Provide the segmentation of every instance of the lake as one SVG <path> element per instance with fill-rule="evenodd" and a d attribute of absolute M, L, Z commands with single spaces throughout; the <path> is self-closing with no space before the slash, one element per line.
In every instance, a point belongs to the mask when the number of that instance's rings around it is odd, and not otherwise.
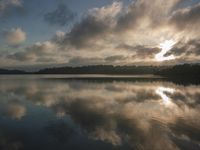
<path fill-rule="evenodd" d="M 0 76 L 0 149 L 3 150 L 200 150 L 200 85 L 196 84 L 184 84 L 167 81 L 161 77 L 145 76 L 108 76 L 104 75 L 86 76 L 79 76 L 53 75 L 44 76 L 38 75 L 36 76 Z"/>

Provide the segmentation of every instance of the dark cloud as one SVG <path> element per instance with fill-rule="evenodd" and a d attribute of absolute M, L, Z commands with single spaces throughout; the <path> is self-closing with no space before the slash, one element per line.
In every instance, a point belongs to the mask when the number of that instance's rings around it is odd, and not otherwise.
<path fill-rule="evenodd" d="M 6 57 L 9 59 L 11 59 L 21 61 L 36 61 L 34 60 L 45 62 L 52 61 L 54 60 L 53 57 L 49 58 L 49 54 L 51 57 L 51 54 L 55 51 L 56 47 L 56 45 L 50 41 L 46 41 L 41 43 L 36 43 L 28 47 L 23 51 L 22 51 L 7 55 Z"/>
<path fill-rule="evenodd" d="M 144 3 L 143 2 L 139 3 L 139 1 L 137 1 L 133 3 L 128 7 L 128 9 L 125 13 L 121 15 L 117 21 L 117 25 L 116 30 L 122 31 L 137 27 L 139 19 L 141 19 L 146 13 L 147 8 L 148 10 L 148 6 Z"/>
<path fill-rule="evenodd" d="M 103 40 L 111 35 L 118 36 L 125 34 L 125 31 L 136 31 L 141 28 L 141 25 L 146 24 L 148 25 L 144 28 L 147 30 L 150 30 L 157 26 L 161 27 L 167 24 L 168 17 L 172 14 L 173 10 L 182 1 L 178 0 L 172 0 L 165 2 L 155 1 L 155 3 L 152 2 L 152 5 L 149 5 L 149 1 L 142 0 L 138 0 L 130 4 L 126 9 L 120 9 L 120 11 L 114 15 L 107 14 L 106 9 L 113 7 L 115 8 L 113 4 L 108 8 L 104 7 L 104 12 L 100 9 L 96 9 L 95 15 L 92 14 L 92 11 L 84 18 L 78 23 L 74 25 L 71 31 L 65 35 L 65 39 L 62 44 L 71 45 L 78 49 L 84 48 L 88 48 L 94 45 L 94 50 L 97 46 L 95 42 L 99 40 Z M 144 54 L 142 50 L 141 48 L 141 55 Z M 112 41 L 114 37 L 112 36 L 110 40 Z M 137 36 L 143 36 L 142 33 Z M 160 14 L 156 13 L 160 10 Z M 108 20 L 112 20 L 112 24 L 110 21 Z M 154 32 L 153 30 L 150 32 Z"/>
<path fill-rule="evenodd" d="M 10 59 L 21 61 L 30 61 L 34 60 L 36 56 L 33 54 L 26 52 L 15 52 L 17 53 L 10 54 L 6 56 L 9 60 Z"/>
<path fill-rule="evenodd" d="M 160 48 L 156 47 L 153 47 L 153 48 L 140 45 L 138 46 L 137 46 L 134 48 L 136 52 L 135 56 L 134 54 L 133 57 L 146 58 L 144 57 L 149 58 L 151 58 L 149 59 L 154 58 L 155 54 L 159 52 L 160 52 Z"/>
<path fill-rule="evenodd" d="M 61 3 L 62 4 L 59 4 L 55 11 L 46 13 L 44 16 L 44 20 L 48 22 L 49 24 L 53 25 L 57 25 L 62 26 L 71 24 L 75 17 L 76 17 L 76 13 L 72 12 L 65 4 Z"/>
<path fill-rule="evenodd" d="M 115 2 L 111 5 L 110 5 L 100 8 L 96 8 L 89 10 L 87 14 L 83 17 L 81 21 L 75 24 L 72 28 L 70 32 L 65 35 L 65 40 L 64 38 L 63 44 L 67 45 L 71 45 L 75 47 L 77 49 L 91 48 L 91 46 L 94 50 L 98 48 L 96 42 L 100 40 L 105 40 L 105 37 L 109 35 L 113 30 L 115 22 L 115 19 L 117 19 L 117 16 L 120 12 L 122 5 L 120 2 Z"/>
<path fill-rule="evenodd" d="M 112 62 L 121 61 L 126 59 L 128 57 L 126 57 L 122 55 L 116 55 L 108 57 L 107 58 L 106 56 L 105 61 Z"/>
<path fill-rule="evenodd" d="M 187 29 L 189 30 L 193 30 L 194 28 L 195 27 L 200 25 L 200 4 L 198 4 L 191 7 L 187 8 L 185 8 L 181 9 L 176 11 L 171 18 L 171 20 L 170 20 L 172 24 L 176 25 L 177 28 L 181 30 Z M 195 29 L 197 29 L 196 27 Z"/>
<path fill-rule="evenodd" d="M 76 66 L 92 65 L 110 65 L 110 64 L 114 65 L 118 64 L 118 62 L 122 63 L 124 60 L 126 63 L 126 59 L 128 59 L 128 57 L 121 55 L 112 55 L 114 56 L 105 57 L 107 58 L 101 57 L 75 57 L 71 58 L 67 64 L 69 65 Z"/>
<path fill-rule="evenodd" d="M 84 57 L 75 57 L 71 58 L 67 64 L 69 65 L 76 66 L 82 66 L 90 64 L 91 65 L 103 64 L 104 63 L 103 60 L 104 62 L 103 58 L 94 57 L 90 58 Z"/>
<path fill-rule="evenodd" d="M 172 54 L 176 56 L 180 56 L 182 55 L 183 57 L 187 57 L 192 55 L 199 56 L 200 54 L 200 40 L 196 39 L 192 39 L 194 40 L 190 40 L 187 42 L 180 42 L 182 41 L 178 42 L 168 53 L 167 52 L 165 56 L 168 56 Z"/>
<path fill-rule="evenodd" d="M 122 32 L 126 31 L 133 30 L 141 28 L 142 25 L 148 23 L 148 26 L 144 27 L 149 29 L 148 30 L 156 27 L 160 27 L 164 25 L 166 23 L 166 19 L 176 7 L 178 5 L 183 1 L 181 0 L 173 0 L 165 1 L 153 0 L 155 1 L 149 0 L 150 1 L 144 0 L 136 0 L 130 4 L 122 15 L 118 18 L 116 27 L 117 31 L 122 31 Z"/>
<path fill-rule="evenodd" d="M 129 52 L 133 53 L 132 57 L 135 58 L 154 58 L 155 54 L 159 52 L 160 52 L 160 48 L 156 47 L 150 47 L 142 45 L 132 46 L 133 45 L 121 44 L 117 46 L 116 49 L 129 51 Z"/>
<path fill-rule="evenodd" d="M 109 26 L 106 23 L 96 19 L 94 16 L 87 16 L 87 17 L 83 19 L 80 23 L 75 24 L 75 25 L 71 31 L 69 32 L 71 33 L 66 34 L 66 36 L 64 40 L 64 44 L 71 44 L 71 45 L 76 47 L 79 48 L 89 47 L 94 44 L 95 40 L 97 40 L 97 38 L 101 38 L 102 35 L 109 30 Z"/>
<path fill-rule="evenodd" d="M 186 56 L 187 54 L 190 55 L 200 55 L 200 40 L 196 39 L 194 40 L 190 40 L 186 45 L 189 47 Z"/>

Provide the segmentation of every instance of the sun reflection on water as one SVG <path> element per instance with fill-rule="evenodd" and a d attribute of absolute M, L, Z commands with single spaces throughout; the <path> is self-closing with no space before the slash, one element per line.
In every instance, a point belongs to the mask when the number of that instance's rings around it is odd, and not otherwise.
<path fill-rule="evenodd" d="M 171 105 L 172 104 L 171 99 L 171 98 L 166 95 L 166 92 L 172 94 L 173 94 L 175 90 L 171 88 L 162 87 L 158 87 L 155 92 L 157 93 L 155 94 L 157 94 L 162 98 L 162 102 L 167 106 Z"/>

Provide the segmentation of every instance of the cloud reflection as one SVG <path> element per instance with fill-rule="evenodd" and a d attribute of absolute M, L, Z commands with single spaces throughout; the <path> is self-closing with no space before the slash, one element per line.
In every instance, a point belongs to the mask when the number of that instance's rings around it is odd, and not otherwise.
<path fill-rule="evenodd" d="M 53 136 L 60 141 L 70 141 L 70 137 L 80 136 L 87 134 L 88 140 L 95 141 L 100 141 L 104 143 L 108 143 L 116 147 L 127 145 L 134 149 L 157 150 L 163 150 L 163 144 L 166 150 L 176 150 L 185 146 L 183 141 L 187 138 L 191 147 L 200 143 L 198 136 L 200 132 L 199 107 L 199 100 L 200 90 L 199 86 L 186 86 L 186 87 L 166 82 L 136 82 L 95 82 L 76 80 L 67 81 L 63 80 L 31 80 L 22 82 L 18 81 L 14 82 L 6 80 L 1 82 L 0 94 L 2 98 L 0 102 L 6 106 L 8 106 L 9 97 L 5 95 L 10 95 L 10 102 L 13 97 L 18 98 L 19 104 L 31 103 L 32 107 L 44 108 L 53 112 L 58 119 L 56 119 L 54 124 L 44 123 L 44 130 L 49 132 L 47 137 Z M 67 118 L 78 128 L 73 126 L 68 123 L 57 123 L 57 121 Z M 0 112 L 4 109 L 10 109 L 17 110 L 22 107 L 16 106 L 18 107 L 6 107 L 4 108 L 0 107 Z M 17 116 L 19 119 L 21 115 L 21 121 L 23 120 L 23 116 L 26 111 L 18 111 L 22 114 Z M 12 113 L 9 113 L 12 120 Z M 62 125 L 62 129 L 58 127 Z M 65 130 L 64 134 L 60 134 Z M 160 101 L 162 98 L 162 104 Z"/>

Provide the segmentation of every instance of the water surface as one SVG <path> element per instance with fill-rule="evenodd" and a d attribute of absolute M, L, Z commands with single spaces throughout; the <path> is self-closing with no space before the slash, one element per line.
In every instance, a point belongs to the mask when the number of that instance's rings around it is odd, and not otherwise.
<path fill-rule="evenodd" d="M 151 78 L 150 76 L 144 78 L 134 77 L 123 77 L 117 78 L 101 76 L 102 77 L 93 77 L 92 80 L 87 76 L 77 78 L 62 76 L 0 76 L 0 149 L 3 150 L 63 150 L 69 149 L 76 150 L 112 150 L 127 150 L 131 149 L 136 150 L 200 150 L 200 86 L 190 84 L 186 86 L 180 84 L 178 85 L 156 77 Z"/>

